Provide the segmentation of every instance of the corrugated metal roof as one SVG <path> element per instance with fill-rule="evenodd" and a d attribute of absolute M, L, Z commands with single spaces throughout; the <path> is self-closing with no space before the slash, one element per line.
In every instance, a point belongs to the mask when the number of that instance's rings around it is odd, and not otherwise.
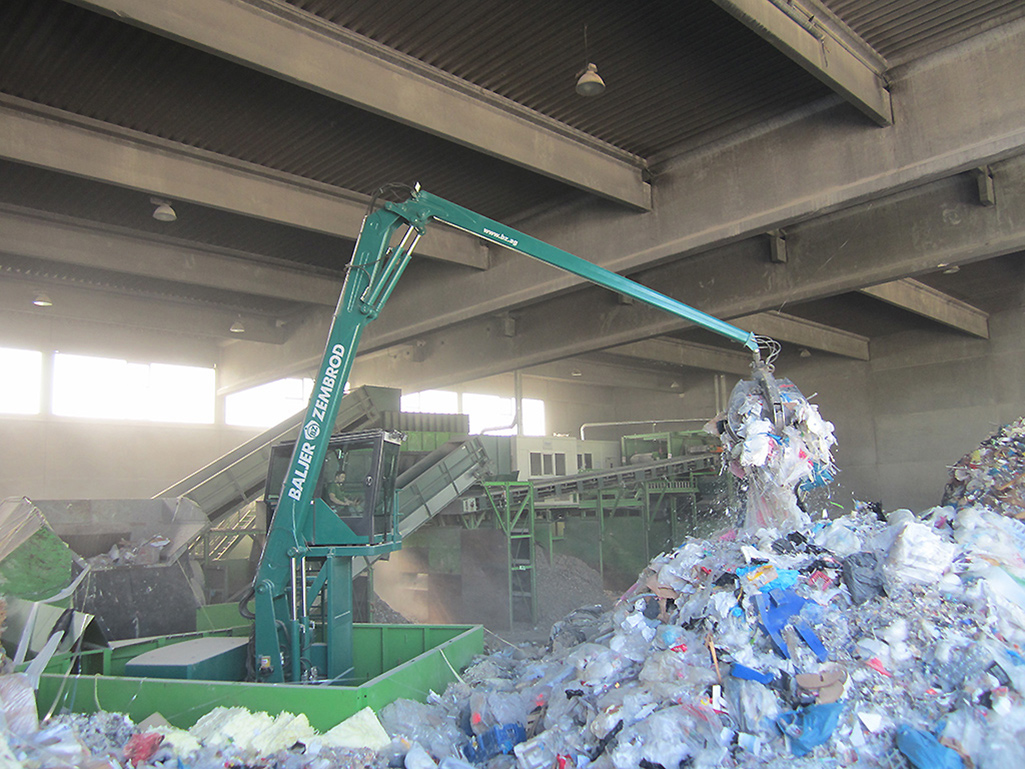
<path fill-rule="evenodd" d="M 385 3 L 368 0 L 288 0 L 293 5 L 644 158 L 665 153 L 700 136 L 737 130 L 823 96 L 828 91 L 789 59 L 710 2 L 655 0 L 575 2 L 540 0 L 513 3 L 466 0 L 423 0 Z M 598 99 L 583 99 L 574 92 L 575 80 L 588 61 L 594 62 L 608 87 Z"/>
<path fill-rule="evenodd" d="M 823 4 L 836 14 L 863 39 L 885 57 L 892 67 L 957 43 L 996 26 L 1025 17 L 1025 4 L 1020 0 L 822 0 Z"/>
<path fill-rule="evenodd" d="M 0 91 L 71 112 L 369 195 L 386 181 L 419 182 L 458 202 L 472 202 L 482 213 L 505 219 L 540 202 L 561 199 L 573 193 L 567 186 L 291 84 L 84 9 L 53 0 L 13 0 L 0 5 Z"/>

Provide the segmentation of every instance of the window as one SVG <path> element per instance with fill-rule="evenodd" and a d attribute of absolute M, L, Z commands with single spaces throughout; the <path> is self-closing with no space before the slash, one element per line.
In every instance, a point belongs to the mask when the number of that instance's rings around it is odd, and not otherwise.
<path fill-rule="evenodd" d="M 540 476 L 542 473 L 542 456 L 540 452 L 530 452 L 530 476 Z"/>
<path fill-rule="evenodd" d="M 562 476 L 567 474 L 566 466 L 566 457 L 565 453 L 556 453 L 530 452 L 529 456 L 530 464 L 530 477 L 545 476 Z"/>
<path fill-rule="evenodd" d="M 542 436 L 546 435 L 545 411 L 545 405 L 543 400 L 526 398 L 522 400 L 522 419 L 523 435 L 528 436 Z"/>
<path fill-rule="evenodd" d="M 406 412 L 416 413 L 453 414 L 460 413 L 458 401 L 458 393 L 452 391 L 434 390 L 427 390 L 401 396 L 401 411 Z"/>
<path fill-rule="evenodd" d="M 493 435 L 515 435 L 515 428 L 509 427 L 514 419 L 514 399 L 497 396 L 472 393 L 464 393 L 462 398 L 464 411 L 469 417 L 470 434 L 478 434 L 485 431 Z"/>
<path fill-rule="evenodd" d="M 4 348 L 0 348 L 0 413 L 13 414 L 40 414 L 42 383 L 42 353 L 38 351 Z"/>
<path fill-rule="evenodd" d="M 60 416 L 188 423 L 212 423 L 214 419 L 215 371 L 210 368 L 154 363 L 130 363 L 125 360 L 56 353 L 54 357 L 53 414 Z"/>
<path fill-rule="evenodd" d="M 515 399 L 483 394 L 464 393 L 462 399 L 464 412 L 469 416 L 471 433 L 480 433 L 486 430 L 489 435 L 516 435 L 516 428 L 510 426 L 515 418 Z M 522 399 L 522 419 L 523 435 L 545 435 L 544 414 L 544 402 L 536 399 Z"/>
<path fill-rule="evenodd" d="M 577 454 L 577 467 L 578 471 L 590 470 L 593 469 L 593 457 L 591 453 Z"/>
<path fill-rule="evenodd" d="M 254 427 L 271 427 L 305 408 L 309 403 L 313 382 L 311 378 L 288 378 L 271 382 L 228 395 L 225 400 L 225 421 L 227 425 Z"/>

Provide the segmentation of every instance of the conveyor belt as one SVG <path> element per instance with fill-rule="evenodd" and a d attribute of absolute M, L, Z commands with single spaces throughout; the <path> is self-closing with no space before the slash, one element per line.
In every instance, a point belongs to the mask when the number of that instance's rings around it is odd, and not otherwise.
<path fill-rule="evenodd" d="M 530 483 L 536 500 L 579 492 L 633 486 L 646 481 L 660 479 L 672 479 L 691 472 L 717 470 L 721 454 L 715 453 L 704 453 L 673 458 L 645 464 L 630 465 L 555 478 L 532 479 Z M 514 499 L 516 494 L 526 494 L 525 490 L 514 493 Z"/>
<path fill-rule="evenodd" d="M 488 461 L 486 452 L 479 438 L 475 437 L 460 441 L 451 441 L 422 459 L 397 479 L 400 534 L 405 537 L 427 522 L 476 483 L 480 482 Z M 358 574 L 367 566 L 364 558 L 354 558 L 353 563 L 353 576 Z"/>

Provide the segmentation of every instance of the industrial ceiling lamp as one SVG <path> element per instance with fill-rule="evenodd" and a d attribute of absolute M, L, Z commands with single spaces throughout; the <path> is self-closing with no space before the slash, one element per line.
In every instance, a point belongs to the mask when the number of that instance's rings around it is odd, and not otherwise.
<path fill-rule="evenodd" d="M 603 80 L 598 74 L 596 64 L 589 62 L 588 46 L 587 39 L 587 24 L 584 28 L 585 58 L 585 69 L 578 74 L 578 78 L 575 89 L 577 94 L 581 96 L 587 97 L 600 96 L 604 91 L 606 86 Z"/>
<path fill-rule="evenodd" d="M 51 307 L 53 303 L 49 296 L 45 293 L 39 291 L 32 300 L 32 304 L 38 307 Z"/>
<path fill-rule="evenodd" d="M 163 222 L 176 222 L 177 216 L 169 201 L 153 197 L 150 202 L 157 207 L 152 214 L 154 219 Z"/>
<path fill-rule="evenodd" d="M 240 316 L 233 323 L 229 329 L 231 333 L 237 334 L 241 334 L 245 332 L 245 327 Z"/>

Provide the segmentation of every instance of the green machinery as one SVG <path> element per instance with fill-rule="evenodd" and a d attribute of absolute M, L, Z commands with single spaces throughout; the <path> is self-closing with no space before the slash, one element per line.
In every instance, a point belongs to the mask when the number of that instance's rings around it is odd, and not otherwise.
<path fill-rule="evenodd" d="M 415 187 L 388 185 L 388 191 L 404 190 L 409 196 L 402 202 L 385 202 L 379 207 L 372 201 L 350 261 L 309 405 L 284 475 L 253 586 L 255 621 L 255 664 L 258 680 L 270 682 L 346 683 L 353 671 L 351 574 L 353 557 L 375 558 L 402 546 L 395 519 L 394 460 L 398 447 L 389 435 L 370 432 L 336 442 L 330 434 L 364 327 L 378 316 L 409 262 L 416 244 L 431 222 L 439 222 L 546 263 L 615 292 L 663 310 L 744 345 L 753 353 L 755 377 L 774 404 L 772 371 L 760 359 L 756 336 L 589 262 Z M 352 463 L 345 481 L 363 483 L 362 507 L 333 505 L 325 492 L 329 462 Z"/>
<path fill-rule="evenodd" d="M 702 430 L 689 430 L 685 431 L 667 431 L 623 436 L 620 440 L 621 446 L 621 453 L 624 463 L 629 464 L 633 458 L 639 456 L 654 461 L 697 454 L 721 451 L 721 443 L 719 438 Z"/>

